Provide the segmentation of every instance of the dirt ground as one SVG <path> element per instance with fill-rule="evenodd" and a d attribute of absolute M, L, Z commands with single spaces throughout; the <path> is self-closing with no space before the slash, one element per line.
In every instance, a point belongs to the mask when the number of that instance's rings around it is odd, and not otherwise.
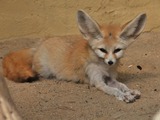
<path fill-rule="evenodd" d="M 93 87 L 90 87 L 86 84 L 77 84 L 69 82 L 62 81 L 58 82 L 54 79 L 55 80 L 47 80 L 43 79 L 30 83 L 15 83 L 11 81 L 6 80 L 12 97 L 20 113 L 25 120 L 151 120 L 152 116 L 160 109 L 160 73 L 160 33 L 144 33 L 137 38 L 136 42 L 131 45 L 126 52 L 125 57 L 121 61 L 119 68 L 119 76 L 118 80 L 126 84 L 129 88 L 137 89 L 141 91 L 142 95 L 140 99 L 133 103 L 127 104 L 125 102 L 119 101 L 114 97 L 106 94 L 100 91 Z M 30 39 L 25 38 L 21 39 L 8 40 L 0 41 L 0 60 L 2 60 L 5 54 L 11 51 L 34 46 L 38 43 L 39 39 Z"/>

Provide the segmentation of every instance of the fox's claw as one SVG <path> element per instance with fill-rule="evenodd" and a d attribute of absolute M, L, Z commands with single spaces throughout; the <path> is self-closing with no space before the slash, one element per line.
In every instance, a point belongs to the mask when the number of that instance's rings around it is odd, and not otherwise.
<path fill-rule="evenodd" d="M 131 103 L 135 101 L 136 100 L 134 96 L 130 95 L 125 95 L 123 100 L 124 102 Z"/>
<path fill-rule="evenodd" d="M 139 99 L 141 95 L 140 91 L 136 90 L 132 90 L 131 92 L 131 96 L 132 95 L 137 99 Z"/>
<path fill-rule="evenodd" d="M 131 103 L 135 101 L 135 100 L 140 98 L 140 92 L 137 90 L 133 90 L 126 92 L 122 94 L 117 97 L 118 99 L 128 103 Z"/>

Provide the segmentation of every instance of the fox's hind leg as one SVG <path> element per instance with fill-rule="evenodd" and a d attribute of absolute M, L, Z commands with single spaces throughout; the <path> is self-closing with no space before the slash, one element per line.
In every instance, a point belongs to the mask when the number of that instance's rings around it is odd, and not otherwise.
<path fill-rule="evenodd" d="M 47 53 L 46 48 L 45 50 L 42 46 L 41 49 L 35 53 L 34 57 L 33 58 L 33 64 L 32 69 L 37 72 L 38 76 L 45 78 L 53 78 L 54 77 L 53 72 L 54 71 L 51 71 L 50 67 L 51 67 L 49 63 L 49 56 L 45 53 Z"/>

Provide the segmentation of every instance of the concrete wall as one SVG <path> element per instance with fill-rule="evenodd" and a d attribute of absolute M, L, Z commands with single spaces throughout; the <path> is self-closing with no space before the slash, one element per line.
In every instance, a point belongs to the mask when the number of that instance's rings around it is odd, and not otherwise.
<path fill-rule="evenodd" d="M 74 34 L 79 32 L 77 28 L 76 19 L 76 11 L 79 9 L 83 9 L 87 12 L 96 20 L 100 23 L 124 23 L 133 18 L 138 14 L 142 12 L 146 12 L 148 17 L 147 23 L 144 31 L 160 31 L 160 0 L 0 0 L 0 40 L 3 39 L 14 38 L 28 36 L 32 37 L 47 36 L 55 35 Z"/>

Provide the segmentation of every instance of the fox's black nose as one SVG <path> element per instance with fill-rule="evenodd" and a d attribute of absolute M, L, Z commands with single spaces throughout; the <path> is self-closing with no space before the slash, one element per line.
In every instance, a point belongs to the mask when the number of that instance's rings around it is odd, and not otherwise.
<path fill-rule="evenodd" d="M 112 61 L 108 61 L 108 64 L 111 65 L 114 63 Z"/>

